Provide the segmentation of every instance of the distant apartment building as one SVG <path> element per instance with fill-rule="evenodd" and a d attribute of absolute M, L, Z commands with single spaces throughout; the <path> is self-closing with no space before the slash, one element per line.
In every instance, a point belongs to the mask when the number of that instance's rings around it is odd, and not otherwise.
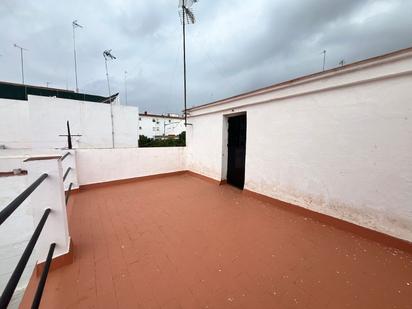
<path fill-rule="evenodd" d="M 185 130 L 184 122 L 184 118 L 176 114 L 167 114 L 161 115 L 144 112 L 144 113 L 139 114 L 139 135 L 143 135 L 149 138 L 174 138 L 176 137 Z"/>

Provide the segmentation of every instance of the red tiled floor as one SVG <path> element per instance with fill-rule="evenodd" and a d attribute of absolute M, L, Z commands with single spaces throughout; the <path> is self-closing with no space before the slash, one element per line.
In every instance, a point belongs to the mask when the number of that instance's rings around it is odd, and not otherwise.
<path fill-rule="evenodd" d="M 229 186 L 219 186 L 186 174 L 84 191 L 74 196 L 74 206 L 70 219 L 71 233 L 75 246 L 75 263 L 49 273 L 41 308 L 334 308 L 412 308 L 412 255 L 384 246 L 349 233 L 243 195 L 241 191 Z M 21 307 L 27 308 L 33 296 L 34 280 L 28 289 Z"/>

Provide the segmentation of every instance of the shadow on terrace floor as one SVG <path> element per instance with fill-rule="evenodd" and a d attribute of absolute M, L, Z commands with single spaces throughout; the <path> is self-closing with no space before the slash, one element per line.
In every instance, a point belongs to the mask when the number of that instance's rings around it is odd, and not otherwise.
<path fill-rule="evenodd" d="M 72 237 L 75 245 L 75 263 L 50 272 L 40 308 L 318 308 L 412 308 L 412 255 L 387 247 L 305 217 L 245 196 L 238 190 L 230 186 L 218 186 L 187 174 L 162 178 L 83 191 L 74 196 L 74 204 L 70 221 Z M 26 308 L 32 299 L 35 282 L 32 280 L 21 307 Z"/>

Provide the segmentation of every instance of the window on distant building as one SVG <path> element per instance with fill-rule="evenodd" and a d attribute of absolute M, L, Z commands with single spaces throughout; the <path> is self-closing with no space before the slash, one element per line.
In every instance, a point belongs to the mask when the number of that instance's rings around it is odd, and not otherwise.
<path fill-rule="evenodd" d="M 156 119 L 152 119 L 152 122 L 156 122 Z"/>
<path fill-rule="evenodd" d="M 171 120 L 169 118 L 169 123 L 171 123 Z"/>
<path fill-rule="evenodd" d="M 139 121 L 143 120 L 141 119 L 143 118 L 139 117 Z"/>
<path fill-rule="evenodd" d="M 156 127 L 153 127 L 153 131 L 156 131 Z"/>
<path fill-rule="evenodd" d="M 140 131 L 142 128 L 140 125 L 139 127 Z"/>

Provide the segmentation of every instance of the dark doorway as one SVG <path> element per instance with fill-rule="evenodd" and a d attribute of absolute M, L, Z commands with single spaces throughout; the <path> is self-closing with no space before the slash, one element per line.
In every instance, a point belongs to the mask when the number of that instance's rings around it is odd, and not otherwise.
<path fill-rule="evenodd" d="M 227 176 L 227 183 L 231 184 L 241 189 L 244 187 L 245 169 L 246 140 L 246 114 L 232 117 L 228 117 L 228 153 Z"/>

